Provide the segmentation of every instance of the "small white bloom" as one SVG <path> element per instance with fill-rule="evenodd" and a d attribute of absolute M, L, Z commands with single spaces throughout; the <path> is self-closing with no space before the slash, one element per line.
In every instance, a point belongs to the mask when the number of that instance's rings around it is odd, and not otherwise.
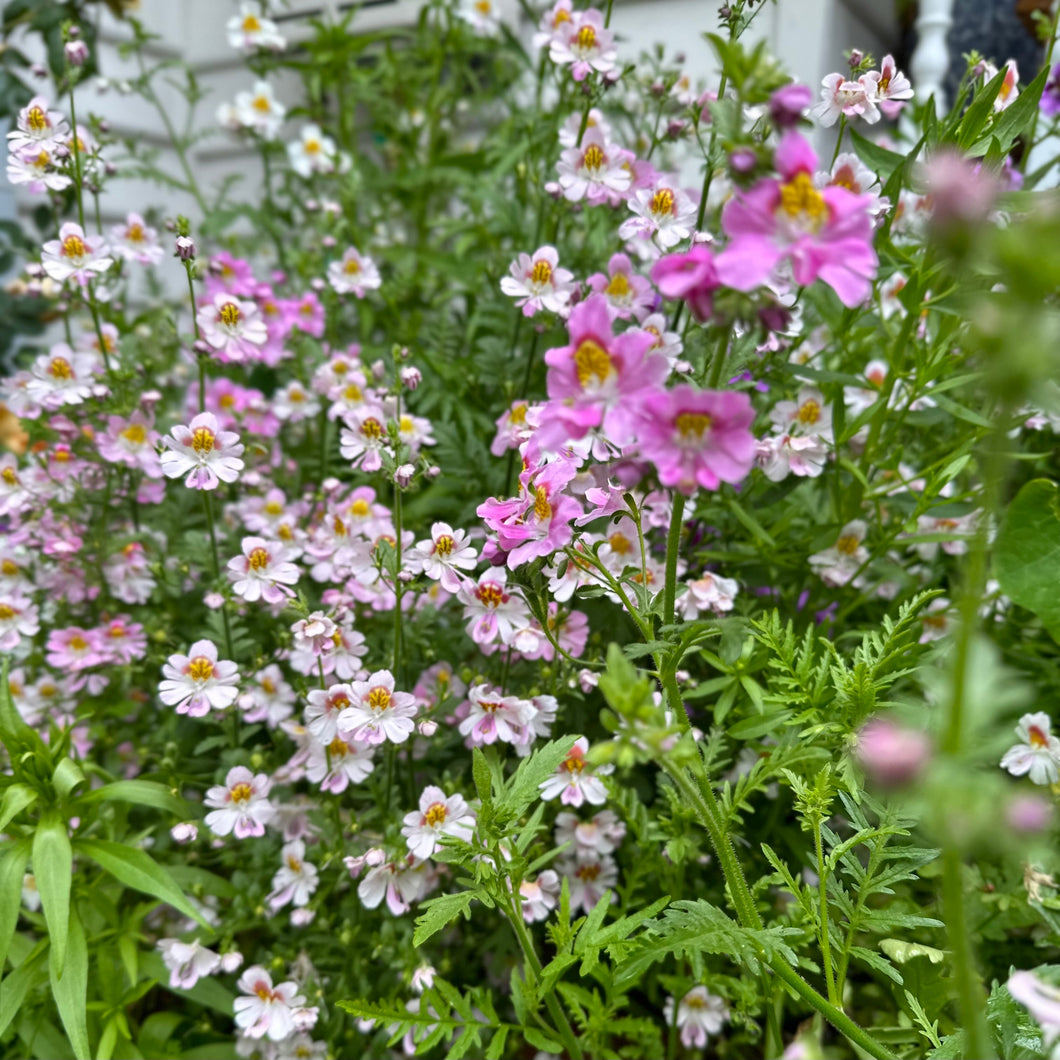
<path fill-rule="evenodd" d="M 1015 776 L 1027 775 L 1034 784 L 1055 784 L 1060 782 L 1060 740 L 1051 734 L 1051 719 L 1043 712 L 1023 714 L 1015 730 L 1021 742 L 1006 751 L 1000 762 L 1000 766 Z"/>
<path fill-rule="evenodd" d="M 417 857 L 424 859 L 431 857 L 439 845 L 438 840 L 443 835 L 453 836 L 470 843 L 476 819 L 461 795 L 455 794 L 447 797 L 442 789 L 432 785 L 425 788 L 419 802 L 419 810 L 405 815 L 401 832 L 406 838 L 410 852 Z"/>

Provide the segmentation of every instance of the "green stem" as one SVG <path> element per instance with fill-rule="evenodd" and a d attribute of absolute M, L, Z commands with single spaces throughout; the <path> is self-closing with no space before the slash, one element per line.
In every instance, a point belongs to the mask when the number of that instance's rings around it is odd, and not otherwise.
<path fill-rule="evenodd" d="M 819 917 L 820 921 L 820 941 L 822 961 L 824 968 L 826 987 L 829 1000 L 836 1005 L 842 1005 L 837 995 L 831 956 L 827 894 L 827 872 L 824 860 L 821 833 L 821 820 L 815 816 L 813 823 L 813 829 L 817 862 L 819 899 L 820 905 Z"/>
<path fill-rule="evenodd" d="M 667 544 L 664 596 L 663 620 L 665 625 L 672 625 L 675 620 L 676 574 L 683 524 L 683 517 L 686 500 L 684 493 L 677 491 L 674 495 L 673 506 Z"/>
<path fill-rule="evenodd" d="M 195 342 L 199 343 L 200 335 L 197 319 L 197 307 L 192 275 L 192 266 L 190 261 L 184 263 L 188 284 L 191 307 L 191 312 Z M 199 378 L 199 409 L 200 413 L 205 411 L 206 366 L 206 359 L 196 350 L 196 358 L 198 362 Z"/>
<path fill-rule="evenodd" d="M 85 224 L 83 201 L 82 174 L 80 147 L 80 139 L 78 134 L 74 90 L 72 83 L 69 90 L 72 130 L 71 143 L 73 151 L 75 171 L 75 197 L 80 227 L 84 232 Z"/>
<path fill-rule="evenodd" d="M 829 167 L 830 171 L 834 166 L 839 154 L 843 140 L 846 126 L 846 114 L 840 115 L 840 122 L 835 149 Z"/>
<path fill-rule="evenodd" d="M 201 490 L 212 549 L 213 565 L 215 578 L 219 584 L 221 577 L 220 560 L 210 494 L 209 490 Z M 225 658 L 232 659 L 233 651 L 231 632 L 226 600 L 221 610 L 224 627 L 227 653 Z"/>
<path fill-rule="evenodd" d="M 583 1055 L 580 1044 L 566 1015 L 557 999 L 555 991 L 547 991 L 545 998 L 546 1006 L 571 1060 L 582 1060 Z M 516 901 L 513 908 L 509 908 L 505 911 L 518 939 L 526 962 L 536 978 L 540 978 L 542 967 Z"/>
<path fill-rule="evenodd" d="M 706 166 L 697 217 L 696 230 L 701 232 L 703 225 L 708 199 L 714 173 L 712 164 L 717 137 L 717 123 L 712 118 L 711 131 L 705 162 Z M 723 72 L 720 79 L 717 97 L 718 102 L 722 99 L 727 87 L 727 74 Z"/>
<path fill-rule="evenodd" d="M 708 384 L 708 389 L 717 389 L 720 383 L 723 367 L 725 363 L 730 340 L 729 331 L 721 330 L 711 363 Z"/>

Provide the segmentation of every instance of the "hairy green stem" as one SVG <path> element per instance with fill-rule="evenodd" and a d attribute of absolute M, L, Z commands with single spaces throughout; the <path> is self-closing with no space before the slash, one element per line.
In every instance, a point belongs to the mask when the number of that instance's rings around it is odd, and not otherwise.
<path fill-rule="evenodd" d="M 823 853 L 820 818 L 814 817 L 813 830 L 817 863 L 819 899 L 820 939 L 821 953 L 828 998 L 833 1004 L 841 1005 L 837 993 L 831 957 L 827 893 L 827 873 Z"/>
<path fill-rule="evenodd" d="M 219 583 L 221 578 L 220 558 L 215 529 L 215 524 L 210 495 L 210 490 L 201 490 L 211 544 L 215 578 Z M 233 649 L 227 605 L 227 600 L 221 609 L 225 635 L 227 653 L 226 658 L 233 659 Z"/>
<path fill-rule="evenodd" d="M 664 599 L 663 620 L 665 625 L 672 625 L 675 620 L 676 574 L 683 524 L 683 517 L 686 499 L 682 492 L 676 491 L 674 495 L 672 512 L 667 544 L 664 590 Z"/>

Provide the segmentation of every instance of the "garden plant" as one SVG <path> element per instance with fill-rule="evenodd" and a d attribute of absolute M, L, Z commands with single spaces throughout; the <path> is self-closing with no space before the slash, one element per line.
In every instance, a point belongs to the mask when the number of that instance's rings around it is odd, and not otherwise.
<path fill-rule="evenodd" d="M 263 3 L 234 4 L 227 38 L 245 60 L 245 90 L 227 101 L 208 96 L 180 63 L 156 58 L 133 4 L 106 4 L 127 26 L 132 80 L 114 80 L 99 60 L 100 3 L 10 1 L 1 10 L 0 117 L 7 117 L 7 178 L 33 200 L 24 222 L 0 224 L 0 402 L 0 1056 L 49 1058 L 630 1057 L 1036 1058 L 1060 1055 L 1060 740 L 1050 730 L 1060 693 L 1060 65 L 1051 70 L 1055 21 L 1041 17 L 1042 71 L 974 53 L 952 107 L 919 96 L 893 58 L 850 50 L 821 85 L 796 84 L 755 36 L 765 0 L 702 11 L 720 75 L 697 86 L 676 56 L 615 35 L 611 7 L 521 5 L 522 30 L 489 0 L 427 0 L 413 25 L 361 32 L 356 8 L 290 41 Z M 177 167 L 91 113 L 94 88 L 152 107 Z M 260 174 L 204 181 L 194 154 L 202 139 L 260 157 Z M 130 180 L 155 182 L 158 209 L 102 225 L 100 196 Z M 188 114 L 166 111 L 167 81 L 188 101 Z"/>

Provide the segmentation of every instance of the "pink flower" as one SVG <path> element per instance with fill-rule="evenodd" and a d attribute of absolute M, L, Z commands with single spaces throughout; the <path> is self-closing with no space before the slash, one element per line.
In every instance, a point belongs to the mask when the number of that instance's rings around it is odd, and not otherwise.
<path fill-rule="evenodd" d="M 708 1036 L 719 1032 L 729 1017 L 728 1007 L 723 999 L 710 994 L 705 986 L 696 986 L 685 995 L 677 1006 L 676 1024 L 681 1032 L 681 1041 L 686 1049 L 701 1050 L 705 1048 Z M 664 1014 L 667 1024 L 671 1025 L 674 1019 L 674 1009 L 675 997 L 667 997 L 664 1007 Z"/>
<path fill-rule="evenodd" d="M 228 564 L 229 577 L 234 581 L 234 593 L 253 603 L 260 599 L 271 604 L 278 604 L 295 595 L 289 587 L 299 580 L 299 568 L 289 560 L 290 553 L 280 542 L 271 542 L 259 537 L 244 537 L 241 546 L 243 554 L 232 559 Z"/>
<path fill-rule="evenodd" d="M 876 103 L 877 81 L 870 75 L 863 75 L 856 81 L 848 81 L 840 73 L 831 73 L 822 80 L 821 101 L 814 107 L 813 114 L 822 126 L 829 127 L 835 124 L 841 116 L 862 118 L 869 124 L 875 124 L 881 118 Z"/>
<path fill-rule="evenodd" d="M 524 880 L 520 886 L 519 893 L 524 920 L 528 923 L 547 920 L 551 912 L 557 905 L 561 887 L 558 875 L 553 869 L 544 870 L 535 880 Z"/>
<path fill-rule="evenodd" d="M 26 385 L 27 394 L 50 411 L 65 405 L 78 405 L 91 397 L 95 383 L 94 374 L 97 367 L 97 359 L 94 354 L 74 351 L 68 344 L 61 342 L 52 346 L 49 353 L 38 356 L 33 363 L 30 377 Z"/>
<path fill-rule="evenodd" d="M 459 597 L 464 606 L 464 618 L 470 621 L 466 631 L 478 645 L 488 645 L 499 639 L 502 644 L 511 644 L 518 630 L 529 624 L 530 614 L 525 601 L 520 597 L 507 591 L 507 569 L 500 567 L 489 570 L 480 575 L 478 582 L 465 584 L 460 590 Z"/>
<path fill-rule="evenodd" d="M 459 529 L 455 530 L 447 523 L 437 522 L 431 525 L 431 539 L 418 542 L 409 556 L 410 569 L 420 570 L 429 578 L 439 581 L 446 592 L 455 593 L 460 590 L 462 582 L 460 571 L 474 569 L 477 561 L 477 552 L 467 539 L 466 531 Z"/>
<path fill-rule="evenodd" d="M 619 253 L 612 256 L 608 265 L 608 274 L 598 273 L 590 276 L 587 282 L 593 291 L 605 297 L 612 316 L 617 319 L 628 319 L 639 311 L 650 309 L 656 300 L 649 281 L 633 271 L 630 260 L 627 255 Z"/>
<path fill-rule="evenodd" d="M 0 651 L 10 652 L 16 648 L 23 637 L 31 637 L 37 634 L 40 628 L 37 607 L 17 590 L 7 594 L 0 594 Z"/>
<path fill-rule="evenodd" d="M 192 645 L 187 656 L 178 653 L 170 656 L 163 668 L 164 679 L 159 686 L 159 697 L 166 706 L 175 706 L 177 713 L 197 717 L 205 716 L 211 709 L 224 710 L 237 699 L 239 677 L 237 663 L 227 660 L 218 660 L 218 648 L 210 640 L 199 640 Z"/>
<path fill-rule="evenodd" d="M 107 255 L 108 249 L 103 236 L 88 236 L 79 224 L 67 222 L 61 226 L 58 240 L 49 241 L 43 244 L 41 265 L 48 276 L 60 283 L 71 279 L 83 286 L 99 274 L 106 271 L 114 261 Z"/>
<path fill-rule="evenodd" d="M 659 246 L 666 251 L 692 235 L 697 217 L 697 203 L 677 185 L 675 177 L 662 175 L 651 186 L 638 188 L 628 202 L 629 208 L 635 216 L 627 220 L 619 227 L 618 234 L 621 239 L 650 239 L 654 237 Z"/>
<path fill-rule="evenodd" d="M 775 124 L 782 130 L 798 125 L 805 111 L 812 104 L 812 93 L 809 87 L 796 83 L 789 83 L 776 90 L 770 98 L 769 105 L 770 114 Z"/>
<path fill-rule="evenodd" d="M 910 81 L 902 72 L 898 71 L 893 56 L 887 55 L 882 59 L 880 71 L 871 71 L 863 76 L 875 85 L 875 100 L 887 118 L 891 119 L 896 118 L 905 102 L 913 98 L 914 92 Z"/>
<path fill-rule="evenodd" d="M 572 311 L 568 325 L 571 344 L 547 351 L 545 360 L 548 366 L 547 389 L 551 401 L 542 414 L 542 422 L 536 436 L 541 448 L 554 448 L 568 441 L 581 439 L 592 429 L 600 427 L 609 441 L 618 446 L 628 444 L 634 437 L 639 411 L 639 399 L 644 393 L 660 384 L 669 373 L 669 366 L 664 356 L 649 352 L 655 337 L 645 332 L 627 331 L 615 337 L 606 298 L 594 294 Z"/>
<path fill-rule="evenodd" d="M 607 789 L 598 776 L 613 773 L 614 765 L 607 765 L 594 768 L 585 760 L 589 747 L 588 740 L 581 736 L 574 744 L 571 750 L 552 776 L 540 784 L 541 798 L 547 801 L 560 795 L 562 804 L 579 807 L 586 801 L 594 805 L 603 805 L 607 799 Z"/>
<path fill-rule="evenodd" d="M 108 416 L 106 433 L 97 436 L 97 447 L 105 460 L 141 470 L 148 478 L 162 478 L 161 464 L 156 450 L 159 437 L 158 432 L 153 429 L 153 418 L 138 409 L 127 419 L 117 416 Z"/>
<path fill-rule="evenodd" d="M 382 408 L 374 405 L 365 405 L 350 412 L 344 419 L 345 425 L 340 434 L 340 454 L 354 465 L 367 472 L 376 471 L 382 467 L 381 452 L 387 448 L 388 437 L 386 424 L 387 418 Z"/>
<path fill-rule="evenodd" d="M 147 225 L 142 217 L 136 213 L 129 213 L 125 223 L 114 226 L 111 230 L 112 250 L 122 259 L 146 265 L 155 265 L 164 257 L 164 250 L 158 242 L 157 231 Z"/>
<path fill-rule="evenodd" d="M 562 21 L 554 31 L 550 41 L 550 59 L 558 65 L 570 64 L 573 80 L 581 82 L 594 70 L 600 73 L 607 73 L 615 69 L 617 56 L 613 33 L 604 27 L 603 13 L 598 10 L 590 9 L 583 12 L 575 12 L 567 21 Z"/>
<path fill-rule="evenodd" d="M 431 857 L 438 847 L 440 836 L 451 836 L 469 843 L 473 834 L 476 818 L 461 795 L 455 794 L 447 797 L 442 789 L 436 786 L 427 786 L 422 793 L 419 802 L 419 810 L 405 815 L 401 833 L 406 837 L 409 850 L 415 857 L 425 859 Z"/>
<path fill-rule="evenodd" d="M 345 251 L 341 260 L 329 263 L 327 275 L 330 285 L 339 294 L 353 293 L 357 298 L 364 298 L 368 290 L 378 289 L 381 285 L 381 278 L 375 262 L 369 257 L 360 253 L 356 248 L 350 247 Z"/>
<path fill-rule="evenodd" d="M 750 428 L 755 416 L 747 394 L 734 391 L 699 391 L 688 385 L 680 385 L 672 390 L 652 393 L 644 401 L 644 417 L 640 432 L 640 452 L 655 464 L 661 483 L 690 495 L 698 487 L 714 490 L 723 482 L 738 483 L 749 473 L 754 464 L 755 440 Z"/>
<path fill-rule="evenodd" d="M 177 425 L 172 430 L 172 434 L 162 439 L 169 451 L 161 455 L 161 468 L 166 477 L 177 478 L 187 473 L 186 486 L 196 489 L 216 489 L 220 481 L 235 482 L 245 463 L 239 458 L 244 450 L 237 433 L 219 430 L 216 417 L 207 411 L 194 417 L 189 426 Z"/>
<path fill-rule="evenodd" d="M 248 301 L 242 301 L 227 293 L 218 293 L 213 300 L 200 308 L 197 315 L 197 321 L 204 340 L 217 351 L 219 361 L 239 363 L 260 358 L 261 350 L 268 338 L 267 328 L 255 303 Z"/>
<path fill-rule="evenodd" d="M 532 256 L 522 252 L 510 267 L 511 275 L 501 279 L 500 284 L 503 293 L 516 299 L 516 307 L 522 307 L 524 316 L 530 317 L 540 310 L 546 310 L 556 313 L 564 313 L 574 290 L 573 275 L 569 270 L 558 267 L 558 251 L 554 247 L 545 245 L 539 248 Z"/>
<path fill-rule="evenodd" d="M 570 201 L 578 202 L 585 198 L 591 205 L 608 201 L 614 196 L 624 196 L 632 182 L 632 173 L 625 163 L 627 153 L 615 145 L 607 142 L 603 130 L 589 126 L 581 142 L 562 151 L 557 167 L 559 185 L 564 197 Z"/>
<path fill-rule="evenodd" d="M 267 898 L 270 908 L 276 910 L 290 903 L 297 907 L 305 907 L 318 886 L 319 876 L 317 867 L 305 860 L 305 845 L 302 840 L 296 839 L 284 844 L 281 853 L 281 866 L 274 876 L 272 882 L 272 891 Z"/>
<path fill-rule="evenodd" d="M 431 878 L 428 874 L 428 864 L 410 854 L 405 858 L 388 862 L 382 860 L 385 856 L 381 850 L 368 851 L 364 861 L 372 866 L 358 886 L 358 895 L 366 908 L 375 909 L 385 898 L 388 909 L 396 917 L 408 911 L 412 903 L 420 900 L 428 891 Z"/>
<path fill-rule="evenodd" d="M 527 729 L 533 719 L 535 708 L 531 702 L 512 696 L 506 696 L 484 684 L 480 684 L 471 688 L 468 694 L 469 712 L 459 725 L 460 734 L 469 737 L 472 746 L 491 745 L 498 740 L 515 745 L 529 743 Z"/>
<path fill-rule="evenodd" d="M 270 786 L 269 778 L 263 774 L 253 775 L 247 767 L 237 766 L 229 770 L 224 785 L 214 786 L 207 791 L 203 804 L 214 809 L 205 818 L 206 825 L 218 836 L 226 836 L 232 833 L 239 839 L 264 836 L 265 825 L 271 822 L 276 811 L 267 798 Z"/>
<path fill-rule="evenodd" d="M 931 756 L 931 742 L 926 733 L 903 727 L 887 719 L 872 719 L 858 733 L 856 755 L 871 777 L 883 785 L 892 786 L 905 784 L 917 778 L 923 771 Z"/>
<path fill-rule="evenodd" d="M 688 252 L 670 255 L 659 260 L 652 268 L 651 278 L 665 299 L 684 299 L 695 317 L 701 322 L 709 320 L 713 312 L 713 294 L 720 285 L 713 250 L 705 244 L 695 244 Z"/>
<path fill-rule="evenodd" d="M 53 630 L 48 637 L 46 662 L 57 670 L 77 671 L 101 664 L 107 660 L 102 650 L 101 636 L 98 630 L 87 630 L 80 627 L 73 626 L 63 629 Z"/>
<path fill-rule="evenodd" d="M 342 730 L 351 734 L 354 739 L 373 745 L 385 742 L 404 743 L 413 732 L 416 707 L 415 698 L 408 693 L 394 691 L 394 676 L 387 670 L 380 670 L 371 674 L 366 681 L 353 682 L 350 686 L 350 705 L 339 714 L 338 723 Z"/>
<path fill-rule="evenodd" d="M 163 938 L 158 941 L 157 947 L 170 974 L 170 987 L 176 989 L 191 990 L 201 977 L 210 975 L 220 967 L 221 959 L 219 955 L 204 947 L 196 940 L 186 943 L 174 938 Z"/>
<path fill-rule="evenodd" d="M 776 150 L 774 162 L 782 180 L 766 179 L 730 200 L 722 211 L 722 225 L 731 242 L 717 259 L 718 275 L 724 284 L 746 292 L 766 282 L 780 262 L 789 260 L 796 283 L 806 286 L 819 278 L 832 287 L 845 306 L 858 306 L 870 292 L 878 261 L 872 245 L 873 223 L 869 209 L 871 197 L 855 195 L 839 185 L 816 190 L 813 179 L 818 160 L 810 144 L 796 131 L 786 133 Z"/>

